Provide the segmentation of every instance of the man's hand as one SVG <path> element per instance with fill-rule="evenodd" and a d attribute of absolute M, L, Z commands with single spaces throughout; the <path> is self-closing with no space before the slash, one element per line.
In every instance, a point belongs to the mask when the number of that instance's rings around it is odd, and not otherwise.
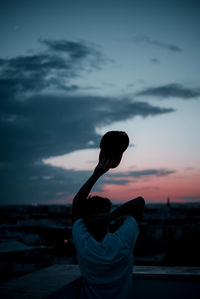
<path fill-rule="evenodd" d="M 114 159 L 104 158 L 97 164 L 97 165 L 94 171 L 94 175 L 100 176 L 107 172 L 111 167 L 114 161 Z"/>

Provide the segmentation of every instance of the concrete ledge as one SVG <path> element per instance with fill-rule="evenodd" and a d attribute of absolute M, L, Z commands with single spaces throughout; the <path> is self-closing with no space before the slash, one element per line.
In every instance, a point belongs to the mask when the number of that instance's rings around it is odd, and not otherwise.
<path fill-rule="evenodd" d="M 3 283 L 0 286 L 0 298 L 4 299 L 33 298 L 60 299 L 68 298 L 72 299 L 77 297 L 81 284 L 81 274 L 78 265 L 57 264 L 13 280 L 9 282 Z M 199 299 L 200 289 L 200 267 L 165 267 L 135 266 L 133 275 L 134 287 L 134 299 L 142 298 L 145 299 L 154 298 L 163 299 L 168 298 L 173 299 Z"/>
<path fill-rule="evenodd" d="M 67 285 L 67 287 L 71 283 L 77 279 L 81 277 L 80 271 L 78 266 L 74 265 L 67 265 L 57 264 L 40 270 L 8 282 L 0 284 L 0 299 L 7 298 L 5 299 L 18 298 L 44 298 L 48 296 Z"/>
<path fill-rule="evenodd" d="M 134 272 L 133 270 L 134 278 L 147 279 L 151 279 L 149 278 L 155 279 L 159 278 L 160 279 L 178 279 L 185 280 L 183 279 L 190 280 L 200 280 L 200 267 L 180 267 L 160 266 L 134 266 Z"/>
<path fill-rule="evenodd" d="M 79 297 L 81 286 L 82 282 L 81 277 L 66 285 L 60 289 L 54 292 L 50 295 L 44 298 L 47 299 L 64 299 L 68 298 L 73 299 L 78 299 Z"/>

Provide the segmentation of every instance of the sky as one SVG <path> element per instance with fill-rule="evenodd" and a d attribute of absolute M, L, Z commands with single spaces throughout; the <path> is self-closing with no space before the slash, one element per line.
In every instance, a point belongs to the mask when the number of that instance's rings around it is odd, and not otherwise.
<path fill-rule="evenodd" d="M 200 202 L 200 140 L 199 136 L 200 124 L 200 41 L 199 37 L 200 19 L 200 1 L 175 1 L 93 0 L 78 1 L 70 0 L 56 0 L 12 1 L 0 1 L 0 186 L 0 204 L 58 204 L 71 203 L 74 195 L 91 174 L 98 161 L 100 139 L 107 131 L 114 130 L 126 131 L 131 142 L 119 166 L 102 176 L 92 190 L 93 193 L 110 198 L 114 202 L 122 202 L 142 195 L 147 202 L 166 202 L 168 197 L 173 202 Z"/>

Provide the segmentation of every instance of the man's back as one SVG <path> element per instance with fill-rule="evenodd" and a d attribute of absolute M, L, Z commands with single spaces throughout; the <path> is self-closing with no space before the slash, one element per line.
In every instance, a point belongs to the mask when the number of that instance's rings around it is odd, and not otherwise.
<path fill-rule="evenodd" d="M 121 148 L 117 155 L 113 155 L 109 147 L 109 155 L 106 150 L 103 155 L 100 154 L 98 163 L 93 172 L 74 197 L 72 208 L 73 231 L 74 242 L 77 250 L 78 260 L 83 279 L 83 289 L 81 294 L 87 298 L 95 299 L 97 298 L 108 299 L 124 299 L 132 298 L 132 286 L 133 250 L 138 234 L 138 224 L 141 221 L 145 206 L 144 198 L 139 197 L 123 204 L 115 210 L 111 212 L 110 199 L 108 206 L 104 198 L 100 198 L 101 205 L 96 206 L 96 200 L 92 199 L 93 205 L 89 204 L 90 209 L 87 207 L 90 200 L 89 194 L 94 185 L 102 175 L 106 173 L 109 169 L 118 165 L 121 160 L 123 152 L 126 148 Z M 130 215 L 114 233 L 107 233 L 107 229 L 111 222 L 125 215 Z M 120 148 L 121 141 L 117 138 L 117 143 L 110 146 L 115 149 Z M 103 217 L 102 213 L 109 213 L 109 217 Z M 86 225 L 83 220 L 84 217 Z"/>
<path fill-rule="evenodd" d="M 81 296 L 88 298 L 108 298 L 112 299 L 123 298 L 132 298 L 132 284 L 133 254 L 133 250 L 138 234 L 138 225 L 134 217 L 128 216 L 120 227 L 113 233 L 107 233 L 101 243 L 95 240 L 95 239 L 87 229 L 82 218 L 76 220 L 73 226 L 73 236 L 75 245 L 77 250 L 78 260 L 83 280 L 83 288 L 81 294 Z"/>

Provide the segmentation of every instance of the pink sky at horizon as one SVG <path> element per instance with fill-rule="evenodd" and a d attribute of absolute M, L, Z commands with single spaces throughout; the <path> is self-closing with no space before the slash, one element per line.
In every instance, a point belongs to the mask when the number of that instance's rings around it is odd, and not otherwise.
<path fill-rule="evenodd" d="M 101 190 L 96 191 L 94 186 L 90 194 L 109 198 L 113 203 L 122 203 L 134 198 L 141 196 L 145 199 L 146 203 L 166 203 L 169 197 L 171 203 L 191 203 L 200 201 L 199 187 L 200 175 L 187 175 L 178 173 L 174 173 L 167 176 L 154 176 L 138 178 L 122 178 L 130 180 L 129 184 L 122 185 L 112 184 L 108 184 L 104 183 L 101 187 Z M 72 203 L 73 198 L 75 194 L 74 194 L 66 198 L 61 197 L 53 203 L 58 204 Z"/>
<path fill-rule="evenodd" d="M 195 168 L 193 163 L 190 167 L 185 167 L 182 161 L 173 166 L 174 160 L 178 160 L 176 156 L 169 159 L 169 157 L 159 157 L 154 154 L 148 152 L 149 160 L 146 156 L 146 150 L 141 154 L 140 148 L 129 147 L 123 156 L 123 158 L 118 168 L 112 169 L 99 180 L 101 185 L 100 190 L 93 187 L 91 193 L 110 198 L 113 202 L 123 202 L 136 197 L 141 196 L 148 202 L 161 202 L 166 203 L 168 196 L 171 202 L 193 202 L 200 201 L 200 192 L 199 188 L 200 176 L 198 166 Z M 66 155 L 50 158 L 42 161 L 52 166 L 70 170 L 71 169 L 78 171 L 87 171 L 92 174 L 92 172 L 98 160 L 99 149 L 87 149 L 70 153 Z M 68 203 L 72 202 L 73 196 L 76 194 L 72 194 L 66 198 L 61 195 L 55 201 L 55 203 Z M 151 175 L 151 170 L 159 171 L 157 173 Z M 134 174 L 131 176 L 131 171 Z M 143 175 L 146 170 L 147 173 Z"/>
<path fill-rule="evenodd" d="M 119 185 L 108 185 L 104 184 L 102 187 L 103 192 L 100 194 L 106 196 L 118 202 L 122 201 L 122 202 L 136 197 L 141 196 L 148 202 L 166 202 L 169 197 L 171 202 L 190 202 L 187 198 L 191 199 L 191 202 L 198 201 L 198 197 L 200 200 L 199 187 L 200 176 L 186 176 L 174 174 L 170 174 L 169 176 L 165 177 L 152 177 L 151 180 L 144 178 L 144 180 L 136 180 L 128 184 L 123 186 Z"/>

